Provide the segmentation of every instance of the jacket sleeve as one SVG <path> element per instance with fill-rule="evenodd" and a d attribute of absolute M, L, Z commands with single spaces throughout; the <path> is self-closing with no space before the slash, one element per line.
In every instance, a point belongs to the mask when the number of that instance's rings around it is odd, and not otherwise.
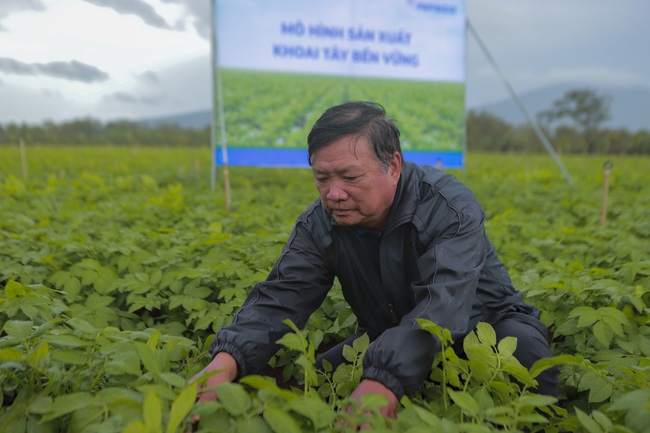
<path fill-rule="evenodd" d="M 402 318 L 398 326 L 385 330 L 369 348 L 364 359 L 364 378 L 380 381 L 398 396 L 414 393 L 429 373 L 434 356 L 441 348 L 440 340 L 420 328 L 416 321 L 419 317 L 427 319 L 450 331 L 454 340 L 467 334 L 470 330 L 470 320 L 480 274 L 486 258 L 486 243 L 483 224 L 484 214 L 478 203 L 473 197 L 459 202 L 449 203 L 427 219 L 413 220 L 420 234 L 420 241 L 426 246 L 416 261 L 420 280 L 410 283 L 415 297 L 415 307 Z"/>
<path fill-rule="evenodd" d="M 256 284 L 244 303 L 235 315 L 231 325 L 218 331 L 210 347 L 210 351 L 213 357 L 219 352 L 223 351 L 231 354 L 237 362 L 240 376 L 254 374 L 262 370 L 279 347 L 275 342 L 291 328 L 281 322 L 288 318 L 300 328 L 305 325 L 309 317 L 322 303 L 333 282 L 333 276 L 325 267 L 317 244 L 305 225 L 303 215 L 296 224 L 276 263 L 265 281 Z"/>

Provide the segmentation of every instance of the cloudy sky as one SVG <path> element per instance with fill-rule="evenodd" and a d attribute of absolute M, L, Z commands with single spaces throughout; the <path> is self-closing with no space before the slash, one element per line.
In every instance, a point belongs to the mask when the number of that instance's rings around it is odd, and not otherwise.
<path fill-rule="evenodd" d="M 46 120 L 59 121 L 88 116 L 102 120 L 154 117 L 206 109 L 210 107 L 210 0 L 0 0 L 0 123 L 15 122 L 37 123 Z M 575 83 L 592 86 L 640 86 L 650 89 L 650 26 L 646 23 L 650 13 L 650 0 L 467 0 L 469 20 L 514 89 L 520 93 L 553 84 Z M 471 33 L 467 39 L 467 106 L 471 107 L 508 98 L 509 94 Z"/>

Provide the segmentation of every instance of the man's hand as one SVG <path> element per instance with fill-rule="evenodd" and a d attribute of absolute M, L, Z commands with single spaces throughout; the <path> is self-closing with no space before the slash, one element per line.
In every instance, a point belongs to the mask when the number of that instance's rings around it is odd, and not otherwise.
<path fill-rule="evenodd" d="M 397 417 L 398 401 L 397 396 L 389 389 L 381 383 L 370 379 L 363 379 L 351 395 L 357 402 L 361 403 L 361 396 L 368 394 L 380 394 L 385 396 L 388 400 L 388 404 L 378 409 L 383 416 L 393 419 Z"/>
<path fill-rule="evenodd" d="M 218 372 L 212 375 L 203 383 L 198 383 L 197 389 L 199 393 L 197 400 L 198 403 L 217 400 L 218 396 L 212 388 L 204 392 L 200 392 L 202 388 L 211 388 L 226 382 L 231 382 L 238 376 L 238 368 L 235 359 L 229 354 L 225 352 L 219 352 L 205 368 L 191 378 L 190 382 L 194 382 L 198 380 L 205 374 L 218 371 Z M 190 420 L 190 424 L 185 433 L 191 433 L 201 419 L 197 414 Z"/>
<path fill-rule="evenodd" d="M 207 366 L 199 373 L 192 377 L 191 382 L 198 380 L 202 376 L 207 373 L 218 371 L 218 373 L 212 375 L 203 383 L 199 383 L 198 387 L 199 393 L 198 402 L 212 401 L 217 399 L 218 397 L 215 391 L 211 389 L 201 393 L 201 388 L 211 388 L 223 383 L 231 382 L 238 376 L 238 369 L 236 361 L 229 353 L 223 352 L 219 352 Z"/>

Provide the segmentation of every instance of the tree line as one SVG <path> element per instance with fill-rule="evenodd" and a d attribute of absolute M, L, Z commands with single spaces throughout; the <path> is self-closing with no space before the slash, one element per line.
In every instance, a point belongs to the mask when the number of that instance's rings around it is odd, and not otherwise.
<path fill-rule="evenodd" d="M 611 154 L 650 155 L 650 132 L 643 130 L 632 132 L 625 129 L 600 129 L 586 133 L 577 127 L 569 125 L 561 125 L 554 128 L 540 126 L 544 133 L 556 152 L 564 154 Z M 513 125 L 489 113 L 469 110 L 466 121 L 466 133 L 467 147 L 469 151 L 518 152 L 545 152 L 543 145 L 531 125 Z"/>
<path fill-rule="evenodd" d="M 4 125 L 0 124 L 0 145 L 17 145 L 21 140 L 31 145 L 85 145 L 146 146 L 165 146 L 206 147 L 210 145 L 210 128 L 195 129 L 185 128 L 175 125 L 151 125 L 123 120 L 104 123 L 91 117 L 59 123 L 48 121 L 36 125 L 11 123 Z"/>
<path fill-rule="evenodd" d="M 590 89 L 575 89 L 567 92 L 553 104 L 551 108 L 537 114 L 537 123 L 558 153 L 608 154 L 637 154 L 650 155 L 650 132 L 645 130 L 633 132 L 623 129 L 613 129 L 603 128 L 603 123 L 610 119 L 610 98 L 606 95 L 601 95 Z M 210 145 L 210 128 L 194 129 L 185 128 L 175 125 L 151 125 L 123 120 L 105 123 L 89 118 L 59 123 L 47 121 L 39 125 L 9 123 L 5 125 L 0 124 L 0 145 L 16 145 L 22 141 L 34 145 L 104 145 L 127 146 L 165 146 L 206 147 Z M 467 148 L 472 151 L 515 152 L 545 152 L 544 147 L 531 125 L 513 125 L 487 112 L 471 110 L 466 115 L 466 134 Z"/>
<path fill-rule="evenodd" d="M 554 101 L 552 108 L 537 113 L 537 124 L 542 132 L 552 144 L 555 150 L 560 153 L 615 154 L 650 154 L 650 132 L 645 130 L 631 132 L 625 129 L 613 129 L 603 128 L 603 124 L 611 118 L 611 96 L 604 94 L 600 94 L 592 89 L 573 89 L 568 91 L 560 98 Z M 469 111 L 466 121 L 467 141 L 468 149 L 492 151 L 543 151 L 543 145 L 530 124 L 514 126 L 497 117 L 485 112 Z"/>

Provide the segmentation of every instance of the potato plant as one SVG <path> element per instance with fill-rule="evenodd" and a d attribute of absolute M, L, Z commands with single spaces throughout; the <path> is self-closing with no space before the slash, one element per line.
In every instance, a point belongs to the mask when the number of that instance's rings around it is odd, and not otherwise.
<path fill-rule="evenodd" d="M 295 328 L 279 341 L 280 349 L 264 372 L 218 388 L 218 402 L 195 404 L 197 387 L 187 383 L 209 360 L 207 349 L 216 329 L 228 323 L 254 283 L 267 276 L 298 214 L 317 196 L 309 171 L 232 167 L 232 211 L 225 212 L 223 189 L 209 190 L 208 149 L 74 148 L 28 148 L 26 178 L 17 148 L 0 148 L 0 432 L 182 432 L 197 414 L 201 421 L 193 429 L 200 432 L 346 432 L 366 424 L 378 431 L 494 432 L 498 431 L 597 432 L 650 432 L 650 177 L 648 159 L 614 157 L 606 223 L 601 226 L 604 157 L 563 157 L 575 181 L 569 185 L 549 157 L 538 155 L 468 154 L 466 170 L 453 172 L 474 190 L 486 211 L 486 229 L 518 287 L 542 312 L 555 356 L 526 370 L 512 356 L 517 340 L 496 341 L 490 325 L 482 324 L 464 340 L 466 358 L 459 358 L 452 349 L 448 331 L 424 320 L 419 325 L 440 338 L 444 349 L 434 360 L 429 378 L 413 396 L 402 398 L 397 420 L 385 420 L 377 414 L 382 400 L 371 397 L 355 408 L 349 396 L 361 375 L 361 360 L 369 342 L 364 335 L 343 353 L 351 364 L 317 371 L 312 365 L 319 352 L 356 331 L 356 321 L 336 285 L 303 330 Z M 556 365 L 561 368 L 559 400 L 531 393 L 537 373 Z"/>

